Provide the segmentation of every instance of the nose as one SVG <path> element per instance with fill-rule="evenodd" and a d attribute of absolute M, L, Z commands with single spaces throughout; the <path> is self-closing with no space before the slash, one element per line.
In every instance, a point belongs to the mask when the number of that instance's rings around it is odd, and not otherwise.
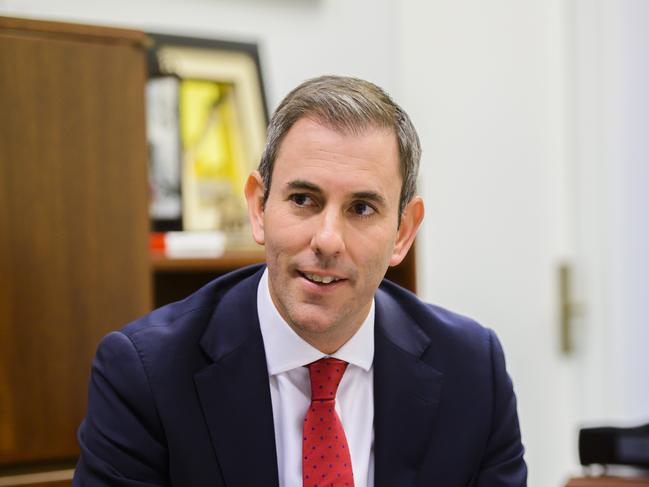
<path fill-rule="evenodd" d="M 344 220 L 342 215 L 337 211 L 333 210 L 331 211 L 323 211 L 320 215 L 318 222 L 311 241 L 311 249 L 317 255 L 324 258 L 329 258 L 336 257 L 345 251 L 344 228 Z"/>

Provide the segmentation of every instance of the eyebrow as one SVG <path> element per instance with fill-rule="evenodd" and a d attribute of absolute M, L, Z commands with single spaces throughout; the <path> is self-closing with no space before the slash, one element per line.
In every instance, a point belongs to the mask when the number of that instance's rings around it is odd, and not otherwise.
<path fill-rule="evenodd" d="M 386 206 L 386 200 L 380 193 L 373 191 L 359 191 L 351 193 L 352 199 L 359 199 L 371 201 L 381 206 Z M 320 195 L 324 193 L 319 186 L 310 182 L 302 180 L 294 180 L 287 183 L 287 188 L 290 190 L 303 190 L 312 192 Z"/>
<path fill-rule="evenodd" d="M 313 192 L 320 194 L 323 192 L 320 187 L 314 184 L 307 181 L 301 180 L 294 180 L 287 183 L 287 189 L 298 190 L 305 190 Z"/>

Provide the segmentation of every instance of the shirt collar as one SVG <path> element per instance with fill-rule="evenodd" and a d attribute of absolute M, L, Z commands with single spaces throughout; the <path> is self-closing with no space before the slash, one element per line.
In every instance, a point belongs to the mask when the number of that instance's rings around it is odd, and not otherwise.
<path fill-rule="evenodd" d="M 303 366 L 327 356 L 304 340 L 286 323 L 277 310 L 270 295 L 268 277 L 268 269 L 265 269 L 258 286 L 257 297 L 257 305 L 259 321 L 264 344 L 268 370 L 270 375 L 276 375 Z M 372 300 L 371 308 L 364 322 L 354 335 L 338 350 L 330 356 L 347 362 L 369 371 L 372 365 L 374 352 L 374 329 L 375 307 L 374 300 Z"/>

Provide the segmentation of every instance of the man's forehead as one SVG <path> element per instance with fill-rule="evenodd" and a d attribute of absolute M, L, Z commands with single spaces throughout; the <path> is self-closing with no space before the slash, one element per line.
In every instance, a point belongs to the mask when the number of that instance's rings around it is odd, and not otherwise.
<path fill-rule="evenodd" d="M 352 120 L 329 118 L 313 113 L 307 113 L 296 120 L 286 132 L 284 139 L 297 128 L 301 128 L 307 126 L 314 129 L 319 128 L 328 130 L 340 136 L 349 137 L 362 137 L 370 133 L 378 132 L 383 133 L 386 137 L 393 136 L 397 140 L 395 129 L 392 126 L 383 124 L 378 121 Z"/>
<path fill-rule="evenodd" d="M 385 124 L 380 121 L 366 120 L 359 118 L 352 118 L 350 119 L 342 117 L 327 116 L 317 113 L 306 113 L 297 119 L 291 127 L 291 129 L 297 124 L 307 121 L 313 124 L 329 129 L 342 135 L 353 136 L 359 136 L 371 131 L 394 132 L 394 128 L 390 125 Z"/>
<path fill-rule="evenodd" d="M 383 159 L 389 162 L 395 161 L 399 163 L 399 156 L 398 141 L 393 129 L 389 127 L 376 126 L 370 125 L 351 130 L 328 125 L 309 117 L 301 117 L 290 129 L 283 138 L 280 144 L 276 159 L 280 159 L 288 152 L 299 152 L 311 149 L 340 150 L 349 150 L 351 154 L 361 157 L 373 158 L 378 162 Z"/>

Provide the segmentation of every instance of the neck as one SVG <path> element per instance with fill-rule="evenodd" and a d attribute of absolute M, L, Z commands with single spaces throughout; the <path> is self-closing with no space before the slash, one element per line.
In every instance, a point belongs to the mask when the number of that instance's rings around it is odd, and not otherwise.
<path fill-rule="evenodd" d="M 303 329 L 301 329 L 289 323 L 292 329 L 304 340 L 312 346 L 327 355 L 331 355 L 341 348 L 346 343 L 351 339 L 361 326 L 363 321 L 353 328 L 344 330 L 343 333 L 329 333 L 325 334 L 311 333 Z"/>

